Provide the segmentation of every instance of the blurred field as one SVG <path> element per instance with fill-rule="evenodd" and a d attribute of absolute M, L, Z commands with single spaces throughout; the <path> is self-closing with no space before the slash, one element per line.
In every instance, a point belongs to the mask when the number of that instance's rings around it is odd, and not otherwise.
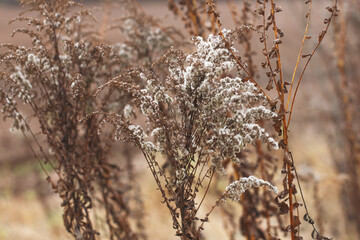
<path fill-rule="evenodd" d="M 297 100 L 293 121 L 291 136 L 297 136 L 290 139 L 291 145 L 298 170 L 304 177 L 303 186 L 310 210 L 315 217 L 319 207 L 314 207 L 313 188 L 313 180 L 322 183 L 318 193 L 322 200 L 323 222 L 325 232 L 327 236 L 332 236 L 336 239 L 357 239 L 351 226 L 347 227 L 339 197 L 341 183 L 345 180 L 347 176 L 338 176 L 334 167 L 328 139 L 330 130 L 326 121 L 326 114 L 336 109 L 331 91 L 324 91 L 327 87 L 328 78 L 327 71 L 328 65 L 334 64 L 334 59 L 324 59 L 323 55 L 319 54 L 314 58 L 306 75 Z M 31 152 L 21 134 L 9 131 L 10 122 L 0 122 L 0 240 L 6 240 L 19 239 L 23 240 L 60 239 L 73 239 L 66 232 L 62 225 L 60 202 L 57 195 L 53 194 Z M 137 171 L 144 198 L 147 215 L 145 220 L 149 239 L 167 240 L 176 239 L 172 231 L 171 220 L 164 205 L 160 204 L 160 195 L 146 166 L 140 156 L 136 159 L 138 166 Z M 292 67 L 296 60 L 298 47 L 300 43 L 305 23 L 303 19 L 304 11 L 304 6 L 301 1 L 279 1 L 283 11 L 278 22 L 285 35 L 281 49 L 282 56 L 288 67 L 284 72 L 287 79 L 291 78 Z M 17 6 L 0 5 L 0 42 L 9 42 L 21 44 L 26 44 L 29 39 L 24 39 L 19 36 L 12 39 L 10 34 L 16 25 L 8 25 L 8 21 L 16 16 L 21 11 Z M 166 24 L 182 25 L 181 21 L 174 19 L 165 2 L 154 2 L 143 1 L 142 4 L 146 12 L 159 17 L 165 17 Z M 226 239 L 224 228 L 219 210 L 212 217 L 210 222 L 205 228 L 205 234 L 211 239 Z M 319 19 L 313 19 L 312 30 L 314 37 L 321 29 L 326 1 L 315 1 L 314 6 L 314 16 L 320 15 Z M 225 3 L 219 3 L 221 18 L 226 28 L 231 28 L 232 21 Z M 332 52 L 333 42 L 329 33 L 324 43 L 322 51 Z M 111 41 L 116 41 L 118 35 L 114 32 L 106 36 Z M 311 229 L 305 222 L 301 227 L 308 233 Z M 306 181 L 312 174 L 317 178 Z M 98 12 L 94 14 L 100 19 L 102 15 Z M 281 186 L 280 181 L 275 184 Z M 116 160 L 116 154 L 112 157 Z M 242 239 L 240 235 L 237 239 Z"/>

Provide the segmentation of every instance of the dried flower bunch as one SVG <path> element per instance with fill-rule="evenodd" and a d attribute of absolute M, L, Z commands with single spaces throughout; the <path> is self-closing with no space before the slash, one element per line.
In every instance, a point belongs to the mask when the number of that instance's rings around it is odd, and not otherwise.
<path fill-rule="evenodd" d="M 116 78 L 99 88 L 98 93 L 107 88 L 128 91 L 132 96 L 132 106 L 137 108 L 140 112 L 146 116 L 146 126 L 137 125 L 131 119 L 130 108 L 126 109 L 123 114 L 109 113 L 104 113 L 104 119 L 102 124 L 111 123 L 114 127 L 113 138 L 133 142 L 143 153 L 161 192 L 163 198 L 173 217 L 173 225 L 181 239 L 199 239 L 202 227 L 196 230 L 197 213 L 203 201 L 197 203 L 196 198 L 200 189 L 208 189 L 215 171 L 225 174 L 225 170 L 222 165 L 224 161 L 229 160 L 240 165 L 239 153 L 249 144 L 259 139 L 267 143 L 270 148 L 277 148 L 277 142 L 261 127 L 256 123 L 261 119 L 268 119 L 275 118 L 276 114 L 264 106 L 267 102 L 265 96 L 261 94 L 254 84 L 237 77 L 229 77 L 230 71 L 235 69 L 236 63 L 232 55 L 227 48 L 222 37 L 210 35 L 206 41 L 200 37 L 193 38 L 197 49 L 192 53 L 187 55 L 173 48 L 158 62 L 153 66 L 163 64 L 168 66 L 168 74 L 165 79 L 161 79 L 153 72 L 146 71 L 142 69 L 137 70 L 138 75 L 144 83 L 144 87 L 123 81 L 121 76 Z M 269 186 L 275 191 L 274 187 L 266 182 L 248 178 L 231 184 L 222 198 L 239 199 L 239 195 L 247 188 L 265 185 Z M 224 36 L 230 44 L 235 41 L 235 31 L 223 30 Z M 161 167 L 158 153 L 165 158 L 166 167 Z M 207 216 L 200 221 L 207 221 Z"/>
<path fill-rule="evenodd" d="M 145 13 L 136 1 L 128 0 L 119 0 L 118 4 L 114 3 L 110 6 L 119 12 L 120 16 L 116 19 L 112 20 L 110 26 L 106 27 L 106 31 L 115 30 L 119 30 L 123 39 L 121 42 L 117 42 L 113 44 L 117 50 L 120 58 L 128 61 L 129 65 L 127 67 L 150 65 L 163 54 L 172 46 L 179 46 L 184 37 L 177 29 L 171 26 L 163 26 L 159 23 L 160 20 Z"/>
<path fill-rule="evenodd" d="M 73 1 L 64 0 L 60 1 L 22 1 L 21 4 L 32 12 L 38 13 L 39 17 L 25 17 L 25 12 L 14 20 L 27 23 L 29 27 L 16 29 L 13 34 L 24 33 L 32 39 L 31 47 L 2 44 L 1 63 L 2 67 L 0 97 L 4 117 L 13 119 L 13 129 L 20 129 L 26 136 L 28 132 L 40 149 L 34 153 L 39 161 L 46 160 L 40 164 L 50 164 L 56 172 L 56 176 L 51 175 L 44 169 L 52 186 L 62 199 L 64 226 L 76 239 L 95 239 L 101 229 L 95 229 L 91 209 L 95 207 L 104 209 L 107 235 L 112 239 L 139 239 L 144 238 L 140 212 L 130 208 L 129 201 L 133 198 L 140 198 L 131 191 L 136 191 L 130 158 L 126 164 L 128 168 L 123 171 L 109 160 L 109 154 L 113 140 L 109 134 L 97 135 L 97 127 L 102 120 L 96 116 L 80 121 L 87 115 L 96 110 L 119 112 L 125 111 L 130 95 L 125 92 L 114 91 L 104 96 L 94 98 L 93 94 L 97 87 L 132 65 L 142 65 L 144 56 L 152 60 L 144 53 L 133 56 L 134 47 L 127 43 L 111 45 L 103 43 L 95 27 L 95 20 L 88 10 L 83 10 L 82 5 Z M 157 23 L 157 27 L 148 22 L 143 29 L 137 29 L 137 25 L 129 24 L 142 18 L 135 12 L 125 20 L 129 23 L 124 31 L 130 36 L 128 40 L 139 45 L 147 43 L 151 51 L 162 49 L 172 41 Z M 38 120 L 42 133 L 46 136 L 47 146 L 43 146 L 42 141 L 29 122 L 32 118 Z M 29 116 L 24 115 L 22 106 L 18 102 L 26 104 L 25 112 L 32 112 Z M 137 231 L 131 228 L 130 221 L 137 222 Z M 134 199 L 134 204 L 142 202 Z M 50 154 L 46 153 L 45 148 L 50 150 Z"/>
<path fill-rule="evenodd" d="M 235 201 L 240 201 L 240 195 L 250 188 L 262 186 L 268 186 L 276 195 L 278 192 L 277 188 L 272 185 L 268 182 L 261 179 L 258 179 L 253 176 L 247 177 L 249 178 L 244 177 L 232 183 L 226 188 L 226 193 L 227 191 L 226 197 L 227 197 Z"/>

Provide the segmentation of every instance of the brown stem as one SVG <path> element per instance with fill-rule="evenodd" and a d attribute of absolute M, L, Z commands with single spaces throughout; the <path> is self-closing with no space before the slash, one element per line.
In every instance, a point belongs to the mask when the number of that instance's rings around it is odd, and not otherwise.
<path fill-rule="evenodd" d="M 293 200 L 292 181 L 291 164 L 288 162 L 286 162 L 287 174 L 288 174 L 287 179 L 288 183 L 287 181 L 289 192 L 289 208 L 290 218 L 291 240 L 295 240 L 294 214 L 293 211 L 294 207 L 293 206 Z M 275 45 L 277 54 L 277 58 L 280 74 L 280 99 L 282 106 L 285 106 L 285 100 L 284 83 L 282 69 L 279 45 L 277 42 Z M 288 130 L 287 125 L 286 114 L 284 113 L 282 117 L 283 133 L 283 139 L 285 148 L 284 149 L 284 156 L 289 152 L 288 147 Z M 275 19 L 274 0 L 271 0 L 271 11 L 273 18 L 273 20 L 274 38 L 277 39 L 277 28 Z"/>

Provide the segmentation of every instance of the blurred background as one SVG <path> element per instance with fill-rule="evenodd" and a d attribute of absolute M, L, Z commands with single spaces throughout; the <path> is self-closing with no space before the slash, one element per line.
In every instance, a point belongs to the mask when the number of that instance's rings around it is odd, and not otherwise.
<path fill-rule="evenodd" d="M 290 144 L 309 209 L 319 228 L 326 236 L 336 239 L 360 240 L 360 209 L 357 205 L 360 201 L 359 177 L 360 163 L 359 139 L 360 135 L 359 113 L 360 105 L 359 85 L 360 67 L 360 5 L 358 0 L 340 2 L 340 13 L 306 72 L 297 97 L 290 134 Z M 62 211 L 58 197 L 52 191 L 38 163 L 34 158 L 31 151 L 21 133 L 8 131 L 12 123 L 0 121 L 0 240 L 20 239 L 25 240 L 40 239 L 72 239 L 63 227 L 62 220 Z M 140 154 L 135 159 L 142 193 L 146 209 L 145 224 L 149 239 L 176 239 L 172 230 L 171 219 L 165 206 L 160 203 L 160 195 Z M 277 1 L 284 11 L 278 15 L 278 23 L 285 35 L 281 49 L 285 78 L 290 81 L 306 23 L 304 18 L 306 7 L 301 0 Z M 29 39 L 19 37 L 11 38 L 10 34 L 18 25 L 7 23 L 22 11 L 16 1 L 0 0 L 0 43 L 29 44 Z M 167 1 L 156 1 L 144 0 L 139 2 L 148 14 L 161 18 L 164 23 L 183 29 L 182 23 L 168 10 Z M 327 13 L 325 7 L 332 4 L 330 0 L 314 1 L 310 33 L 315 39 L 324 27 L 323 20 Z M 226 239 L 225 228 L 220 211 L 216 211 L 205 229 L 205 235 L 210 239 Z M 226 1 L 219 1 L 218 6 L 224 27 L 229 28 L 234 26 Z M 85 5 L 89 7 L 102 6 L 102 1 L 85 1 Z M 110 32 L 106 37 L 108 41 L 116 42 L 118 34 Z M 303 222 L 301 229 L 310 234 L 312 228 Z M 94 10 L 95 17 L 102 19 L 101 10 Z M 112 156 L 115 162 L 118 156 L 116 152 Z M 310 235 L 303 234 L 304 239 L 310 239 Z M 235 214 L 241 214 L 240 210 L 234 209 Z M 246 239 L 238 234 L 236 239 Z M 274 183 L 281 188 L 281 181 Z M 235 1 L 240 7 L 243 2 Z M 260 84 L 266 87 L 266 80 Z M 311 49 L 315 44 L 306 46 Z M 302 208 L 299 216 L 304 215 Z M 184 36 L 190 37 L 184 30 Z"/>

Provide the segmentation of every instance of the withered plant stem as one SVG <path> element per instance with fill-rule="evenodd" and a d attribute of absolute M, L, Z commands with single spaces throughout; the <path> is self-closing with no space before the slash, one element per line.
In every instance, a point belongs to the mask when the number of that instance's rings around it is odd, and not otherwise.
<path fill-rule="evenodd" d="M 333 8 L 333 12 L 332 10 L 331 15 L 328 19 L 328 21 L 324 30 L 320 34 L 318 42 L 308 58 L 302 71 L 298 81 L 297 84 L 294 94 L 293 98 L 292 96 L 291 107 L 289 112 L 289 116 L 287 122 L 287 128 L 289 128 L 290 123 L 293 111 L 293 109 L 295 101 L 300 84 L 301 83 L 305 72 L 313 56 L 316 52 L 321 44 L 326 34 L 327 33 L 333 18 L 337 12 L 337 6 L 338 0 L 335 0 L 335 2 Z"/>
<path fill-rule="evenodd" d="M 263 16 L 263 34 L 264 48 L 266 55 L 267 62 L 271 73 L 273 72 L 273 70 L 269 56 L 268 51 L 266 35 L 266 18 L 264 13 Z M 277 83 L 276 79 L 274 75 L 272 75 L 273 82 L 277 91 L 278 96 L 280 96 L 281 92 L 280 88 L 279 90 L 279 85 Z M 263 4 L 263 8 L 266 9 L 266 3 L 264 0 Z M 276 30 L 275 33 L 276 35 Z"/>
<path fill-rule="evenodd" d="M 287 173 L 287 177 L 289 193 L 288 195 L 289 199 L 289 210 L 291 238 L 293 240 L 295 240 L 295 233 L 294 214 L 293 209 L 294 211 L 293 202 L 293 187 L 292 189 L 293 181 L 291 168 L 291 164 L 287 160 L 286 165 Z M 281 107 L 284 108 L 285 100 L 284 86 L 283 71 L 281 61 L 279 45 L 276 41 L 275 45 L 277 54 L 277 58 L 280 75 L 280 96 L 279 96 Z M 288 130 L 286 120 L 286 111 L 282 117 L 283 134 L 284 148 L 284 158 L 288 151 Z M 275 17 L 274 2 L 275 1 L 271 0 L 271 10 L 273 25 L 274 34 L 274 38 L 277 39 L 277 27 Z"/>
<path fill-rule="evenodd" d="M 310 0 L 309 4 L 309 8 L 308 12 L 307 19 L 306 29 L 305 29 L 301 45 L 296 63 L 293 73 L 291 83 L 286 106 L 286 110 L 287 110 L 291 99 L 291 96 L 295 78 L 296 74 L 299 64 L 303 50 L 304 44 L 308 36 L 307 35 L 310 24 L 311 15 L 312 5 L 312 0 Z"/>

